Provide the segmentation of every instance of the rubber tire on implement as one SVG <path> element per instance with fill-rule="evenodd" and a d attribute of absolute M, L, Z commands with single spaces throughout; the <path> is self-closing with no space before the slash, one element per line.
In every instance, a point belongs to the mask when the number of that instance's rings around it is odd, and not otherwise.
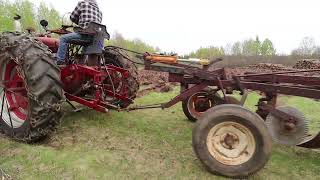
<path fill-rule="evenodd" d="M 182 108 L 185 115 L 191 122 L 195 122 L 202 117 L 198 115 L 200 114 L 196 114 L 190 111 L 191 110 L 189 109 L 194 107 L 190 107 L 190 102 L 191 98 L 192 98 L 196 95 L 200 93 L 201 94 L 207 94 L 209 96 L 210 91 L 212 91 L 212 89 L 210 88 L 205 88 L 205 89 L 192 95 L 186 99 L 182 101 Z M 219 95 L 217 93 L 212 96 L 208 97 L 211 102 L 215 104 L 212 105 L 217 105 L 219 104 L 221 99 Z"/>
<path fill-rule="evenodd" d="M 196 114 L 190 111 L 191 110 L 189 109 L 194 107 L 190 107 L 190 101 L 192 97 L 199 93 L 205 93 L 209 94 L 212 89 L 208 88 L 205 88 L 205 89 L 192 95 L 186 99 L 182 101 L 182 108 L 185 115 L 188 119 L 189 121 L 194 122 L 202 118 L 202 117 L 205 112 L 201 113 L 201 116 L 200 114 Z M 209 96 L 210 101 L 213 103 L 211 108 L 218 105 L 227 104 L 235 104 L 239 105 L 240 103 L 240 101 L 235 98 L 231 96 L 226 96 L 227 102 L 217 93 L 216 92 L 213 96 L 212 94 L 210 98 Z"/>
<path fill-rule="evenodd" d="M 17 69 L 20 71 L 19 75 L 22 79 L 26 88 L 28 104 L 27 116 L 25 120 L 19 127 L 13 128 L 4 121 L 2 117 L 0 117 L 0 131 L 16 140 L 30 143 L 35 142 L 51 133 L 59 122 L 63 114 L 61 110 L 61 105 L 64 100 L 64 95 L 60 78 L 60 70 L 55 63 L 55 61 L 51 53 L 45 45 L 26 34 L 8 32 L 0 34 L 0 67 L 5 65 L 7 63 L 15 61 Z M 8 115 L 12 113 L 7 113 Z"/>
<path fill-rule="evenodd" d="M 106 65 L 107 64 L 111 64 L 118 67 L 125 69 L 130 72 L 129 73 L 130 75 L 123 83 L 127 85 L 128 89 L 128 97 L 133 101 L 136 97 L 137 93 L 139 89 L 138 76 L 138 71 L 136 66 L 122 55 L 120 54 L 125 53 L 118 49 L 117 50 L 110 48 L 107 47 L 105 47 L 104 57 Z M 130 104 L 126 102 L 120 101 L 115 101 L 113 104 L 121 107 L 124 108 L 128 107 Z"/>
<path fill-rule="evenodd" d="M 239 105 L 232 105 L 220 105 L 213 108 L 209 110 L 201 120 L 202 121 L 197 121 L 193 130 L 193 148 L 197 156 L 206 168 L 212 173 L 228 177 L 237 178 L 245 178 L 255 173 L 265 166 L 269 159 L 271 154 L 272 146 L 272 140 L 267 128 L 263 120 L 256 114 Z M 209 134 L 211 130 L 224 123 L 234 123 L 239 124 L 249 130 L 253 137 L 255 146 L 254 150 L 248 160 L 240 164 L 234 165 L 226 164 L 222 163 L 219 159 L 217 159 L 211 154 L 207 144 L 208 144 L 207 139 Z"/>

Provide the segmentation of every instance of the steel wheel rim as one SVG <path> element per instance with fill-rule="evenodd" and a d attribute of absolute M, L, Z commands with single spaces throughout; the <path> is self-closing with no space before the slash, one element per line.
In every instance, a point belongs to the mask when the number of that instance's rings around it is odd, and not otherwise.
<path fill-rule="evenodd" d="M 214 102 L 206 96 L 208 96 L 208 93 L 203 92 L 199 92 L 194 94 L 188 99 L 187 106 L 188 110 L 193 117 L 198 118 L 203 116 L 203 115 L 206 111 L 214 106 Z M 201 98 L 207 98 L 207 102 L 205 103 L 208 103 L 206 109 L 207 110 L 199 111 L 197 110 L 196 103 L 197 105 L 196 101 L 197 101 Z"/>
<path fill-rule="evenodd" d="M 26 120 L 27 120 L 29 103 L 28 102 L 27 93 L 23 80 L 19 75 L 16 68 L 16 64 L 13 62 L 9 62 L 1 64 L 2 70 L 1 78 L 4 82 L 5 87 L 1 88 L 0 99 L 0 106 L 1 120 L 9 126 L 13 128 L 17 128 L 21 127 Z M 24 89 L 16 92 L 11 91 L 10 89 L 19 89 L 17 88 Z"/>
<path fill-rule="evenodd" d="M 229 122 L 224 122 L 217 125 L 212 128 L 209 132 L 207 138 L 207 146 L 208 150 L 212 157 L 222 164 L 227 165 L 234 166 L 243 164 L 249 161 L 253 156 L 255 152 L 256 148 L 255 138 L 249 129 L 243 125 L 232 121 L 227 121 Z"/>

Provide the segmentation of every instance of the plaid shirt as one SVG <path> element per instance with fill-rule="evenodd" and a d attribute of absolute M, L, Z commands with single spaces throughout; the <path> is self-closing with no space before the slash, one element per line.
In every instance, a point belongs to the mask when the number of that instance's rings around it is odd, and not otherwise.
<path fill-rule="evenodd" d="M 101 23 L 102 21 L 102 13 L 99 8 L 98 5 L 95 0 L 82 0 L 84 1 L 80 1 L 72 13 L 70 17 L 71 21 L 73 22 L 82 28 L 87 28 L 88 24 L 91 22 Z"/>

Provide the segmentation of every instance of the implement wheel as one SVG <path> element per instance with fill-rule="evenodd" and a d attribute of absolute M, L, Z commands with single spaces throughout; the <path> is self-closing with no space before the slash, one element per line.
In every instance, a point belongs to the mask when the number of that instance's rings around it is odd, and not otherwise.
<path fill-rule="evenodd" d="M 213 108 L 208 111 L 201 120 L 197 122 L 193 131 L 193 147 L 197 156 L 207 169 L 212 173 L 228 177 L 237 178 L 245 178 L 255 173 L 265 166 L 268 161 L 271 154 L 272 146 L 272 140 L 264 121 L 256 114 L 241 106 L 235 105 L 221 105 Z"/>
<path fill-rule="evenodd" d="M 202 91 L 196 93 L 192 95 L 188 98 L 183 101 L 182 102 L 182 107 L 183 111 L 186 116 L 191 122 L 195 122 L 198 120 L 202 118 L 207 111 L 215 106 L 223 104 L 240 104 L 240 102 L 235 98 L 231 96 L 226 96 L 227 102 L 222 98 L 220 96 L 218 93 L 212 94 L 211 89 L 207 88 Z"/>
<path fill-rule="evenodd" d="M 4 33 L 0 35 L 0 77 L 1 81 L 0 96 L 0 131 L 13 139 L 30 143 L 38 140 L 52 132 L 62 116 L 61 105 L 64 99 L 62 85 L 60 81 L 60 70 L 56 65 L 52 56 L 47 47 L 26 34 L 12 33 Z"/>

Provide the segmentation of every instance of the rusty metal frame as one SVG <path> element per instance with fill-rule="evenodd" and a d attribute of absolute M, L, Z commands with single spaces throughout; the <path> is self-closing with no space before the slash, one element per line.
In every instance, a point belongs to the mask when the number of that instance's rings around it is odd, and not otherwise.
<path fill-rule="evenodd" d="M 207 87 L 208 87 L 209 84 L 208 83 L 204 81 L 205 82 L 203 82 L 188 89 L 187 89 L 170 101 L 162 105 L 162 108 L 169 108 L 181 101 L 185 100 L 186 99 L 197 92 L 201 91 L 202 90 Z"/>
<path fill-rule="evenodd" d="M 234 76 L 230 79 L 227 79 L 223 68 L 217 69 L 213 71 L 208 71 L 206 66 L 202 69 L 198 67 L 184 65 L 174 66 L 165 64 L 165 65 L 154 64 L 150 62 L 145 64 L 145 69 L 150 70 L 164 72 L 169 72 L 169 82 L 178 82 L 184 85 L 193 84 L 205 84 L 208 86 L 216 86 L 223 90 L 228 89 L 236 90 L 241 92 L 245 89 L 259 91 L 268 94 L 280 94 L 297 96 L 309 98 L 320 99 L 320 78 L 315 77 L 291 75 L 286 74 L 290 74 L 320 71 L 320 69 L 300 71 L 291 71 L 271 73 L 250 74 L 239 76 Z M 205 88 L 198 87 L 185 94 L 183 93 L 174 99 L 184 100 L 185 95 L 188 95 L 196 90 L 201 90 Z M 165 108 L 172 106 L 164 106 Z M 177 103 L 178 101 L 172 101 Z M 172 105 L 172 102 L 168 104 Z"/>
<path fill-rule="evenodd" d="M 141 107 L 135 109 L 156 108 L 169 108 L 181 101 L 187 98 L 193 94 L 200 91 L 209 86 L 215 86 L 222 91 L 225 98 L 225 93 L 228 90 L 235 90 L 243 93 L 247 90 L 259 91 L 264 93 L 267 97 L 259 99 L 257 113 L 264 119 L 270 112 L 282 119 L 290 119 L 294 122 L 295 118 L 288 114 L 276 110 L 276 101 L 278 94 L 297 96 L 316 99 L 320 99 L 320 78 L 316 77 L 296 75 L 297 73 L 320 72 L 320 69 L 297 71 L 291 71 L 271 73 L 249 74 L 238 76 L 234 76 L 228 79 L 224 68 L 217 69 L 209 72 L 209 67 L 206 66 L 202 68 L 183 65 L 174 65 L 174 66 L 166 64 L 164 66 L 145 61 L 145 69 L 154 71 L 167 72 L 169 73 L 169 82 L 177 82 L 181 83 L 181 93 L 169 102 L 158 105 Z M 297 146 L 308 148 L 320 148 L 320 132 L 319 134 Z M 195 85 L 190 88 L 188 88 L 190 84 Z"/>

